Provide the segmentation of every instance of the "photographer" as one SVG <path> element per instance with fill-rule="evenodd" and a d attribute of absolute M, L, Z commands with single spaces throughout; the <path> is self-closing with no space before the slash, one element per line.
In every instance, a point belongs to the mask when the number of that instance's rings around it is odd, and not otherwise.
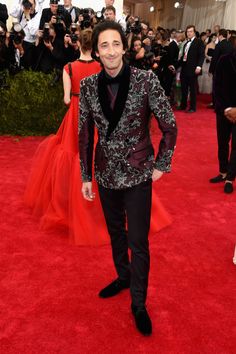
<path fill-rule="evenodd" d="M 152 52 L 149 51 L 149 52 L 144 49 L 141 39 L 138 37 L 133 37 L 130 50 L 127 53 L 126 59 L 127 59 L 130 66 L 133 66 L 140 69 L 146 70 L 150 70 L 152 66 L 154 56 Z"/>
<path fill-rule="evenodd" d="M 65 61 L 66 63 L 75 61 L 77 59 L 80 57 L 79 41 L 80 31 L 79 25 L 75 23 L 72 23 L 70 29 L 70 33 L 65 35 L 64 38 L 64 47 Z"/>
<path fill-rule="evenodd" d="M 8 18 L 8 13 L 7 8 L 5 4 L 0 3 L 0 22 L 2 22 L 5 26 L 6 24 L 6 22 Z"/>
<path fill-rule="evenodd" d="M 19 72 L 22 68 L 22 59 L 24 54 L 24 50 L 22 44 L 24 36 L 24 32 L 19 24 L 14 24 L 10 32 L 8 32 L 4 23 L 0 22 L 0 75 L 1 87 L 3 87 L 5 80 L 5 76 L 4 72 L 9 71 L 10 74 L 15 74 Z"/>
<path fill-rule="evenodd" d="M 88 29 L 92 29 L 93 25 L 93 15 L 94 13 L 92 9 L 88 8 L 83 8 L 85 9 L 80 9 L 79 19 L 78 22 L 80 26 L 81 30 Z"/>
<path fill-rule="evenodd" d="M 45 23 L 43 31 L 39 30 L 38 33 L 38 37 L 36 42 L 37 60 L 35 69 L 38 71 L 41 71 L 47 74 L 56 71 L 55 81 L 58 81 L 61 75 L 62 70 L 65 62 L 64 47 L 63 39 L 57 36 L 55 29 L 53 24 L 49 23 Z"/>
<path fill-rule="evenodd" d="M 14 4 L 10 14 L 17 19 L 17 21 L 21 26 L 25 34 L 25 36 L 22 44 L 24 51 L 24 68 L 28 69 L 33 67 L 35 60 L 35 47 L 36 35 L 39 28 L 39 24 L 41 16 L 42 10 L 42 2 L 36 2 L 36 0 L 20 0 L 20 2 L 17 0 Z"/>
<path fill-rule="evenodd" d="M 2 22 L 0 22 L 0 88 L 2 88 L 6 87 L 6 70 L 9 69 L 10 59 L 10 53 L 8 43 L 9 45 L 9 40 L 7 37 L 7 30 L 5 24 Z"/>
<path fill-rule="evenodd" d="M 68 30 L 71 24 L 72 23 L 70 14 L 66 11 L 62 5 L 58 5 L 59 0 L 50 0 L 50 8 L 47 8 L 43 9 L 42 15 L 40 21 L 39 30 L 43 30 L 45 22 L 46 23 L 48 23 L 53 24 L 57 35 L 59 37 L 63 40 L 65 34 Z"/>

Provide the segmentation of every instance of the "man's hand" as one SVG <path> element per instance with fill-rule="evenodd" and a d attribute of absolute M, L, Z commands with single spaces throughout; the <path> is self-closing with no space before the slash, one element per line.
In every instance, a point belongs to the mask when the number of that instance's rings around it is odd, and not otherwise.
<path fill-rule="evenodd" d="M 156 169 L 154 169 L 152 176 L 152 181 L 154 182 L 158 180 L 162 177 L 163 173 L 163 172 Z"/>
<path fill-rule="evenodd" d="M 201 68 L 199 67 L 198 66 L 195 70 L 195 74 L 198 75 L 201 73 Z"/>
<path fill-rule="evenodd" d="M 236 107 L 230 107 L 228 108 L 224 111 L 224 113 L 228 120 L 229 118 L 230 122 L 235 123 L 236 123 Z"/>
<path fill-rule="evenodd" d="M 53 47 L 51 42 L 50 41 L 48 42 L 44 41 L 44 45 L 51 51 L 53 51 Z"/>
<path fill-rule="evenodd" d="M 92 192 L 92 182 L 86 182 L 82 183 L 82 194 L 85 200 L 89 201 L 93 201 L 95 197 L 95 193 Z"/>

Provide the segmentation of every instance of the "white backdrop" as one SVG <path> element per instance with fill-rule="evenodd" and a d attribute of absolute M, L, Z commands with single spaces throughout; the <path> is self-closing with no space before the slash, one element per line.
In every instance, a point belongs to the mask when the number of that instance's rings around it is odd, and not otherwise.
<path fill-rule="evenodd" d="M 100 10 L 104 7 L 105 1 L 103 0 L 72 0 L 73 5 L 77 6 L 81 8 L 91 7 L 92 8 L 96 11 Z M 115 0 L 115 2 L 114 4 L 117 10 L 119 10 L 119 12 L 123 12 L 123 0 Z M 13 2 L 18 0 L 1 0 L 1 3 L 3 3 L 7 5 L 8 9 L 10 9 Z M 44 7 L 49 7 L 49 0 L 44 0 Z M 62 0 L 58 3 L 63 4 L 63 0 Z"/>

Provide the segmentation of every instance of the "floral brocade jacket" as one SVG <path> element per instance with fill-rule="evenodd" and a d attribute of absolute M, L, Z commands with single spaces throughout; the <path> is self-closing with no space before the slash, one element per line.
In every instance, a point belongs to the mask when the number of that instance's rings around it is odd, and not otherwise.
<path fill-rule="evenodd" d="M 157 77 L 153 73 L 126 66 L 124 76 L 119 86 L 114 109 L 110 109 L 107 87 L 104 81 L 104 71 L 81 80 L 80 101 L 79 138 L 79 147 L 82 182 L 92 181 L 92 167 L 94 146 L 94 126 L 98 131 L 98 140 L 95 151 L 95 177 L 98 183 L 106 188 L 121 189 L 134 186 L 151 178 L 154 168 L 164 172 L 170 172 L 172 158 L 176 142 L 177 130 L 175 118 L 167 99 Z M 149 132 L 151 112 L 155 116 L 162 134 L 162 138 L 160 142 L 158 151 L 155 158 Z"/>

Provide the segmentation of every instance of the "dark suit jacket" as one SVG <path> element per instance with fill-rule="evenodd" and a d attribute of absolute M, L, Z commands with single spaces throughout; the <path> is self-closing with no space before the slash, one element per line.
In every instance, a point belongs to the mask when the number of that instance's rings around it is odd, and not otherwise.
<path fill-rule="evenodd" d="M 236 49 L 229 54 L 221 56 L 217 64 L 215 72 L 214 93 L 215 91 L 215 108 L 216 112 L 222 114 L 226 108 L 231 107 L 236 107 Z"/>
<path fill-rule="evenodd" d="M 167 48 L 168 56 L 168 65 L 173 65 L 176 69 L 178 65 L 178 63 L 179 47 L 175 41 L 172 41 Z"/>
<path fill-rule="evenodd" d="M 195 70 L 197 66 L 202 67 L 205 57 L 204 49 L 204 45 L 202 41 L 200 39 L 194 38 L 194 39 L 191 44 L 187 55 L 187 62 L 183 61 L 184 55 L 185 47 L 187 44 L 187 42 L 184 46 L 183 51 L 183 55 L 180 60 L 179 64 L 182 68 L 181 73 L 181 75 L 190 76 L 195 76 Z"/>
<path fill-rule="evenodd" d="M 4 23 L 6 26 L 6 22 L 8 18 L 8 13 L 7 8 L 5 4 L 1 4 L 0 2 L 0 21 Z"/>
<path fill-rule="evenodd" d="M 214 52 L 209 69 L 209 73 L 210 73 L 214 74 L 216 69 L 217 64 L 221 56 L 227 54 L 231 52 L 233 48 L 231 43 L 225 39 L 224 39 L 216 45 Z"/>
<path fill-rule="evenodd" d="M 151 178 L 154 167 L 164 172 L 169 172 L 171 167 L 171 161 L 175 146 L 177 130 L 174 115 L 155 74 L 135 68 L 126 68 L 125 79 L 120 84 L 114 110 L 109 109 L 109 102 L 107 98 L 107 88 L 102 79 L 104 71 L 81 81 L 80 102 L 79 145 L 82 178 L 83 182 L 92 180 L 93 139 L 95 123 L 99 137 L 95 154 L 95 176 L 98 183 L 106 188 L 121 189 L 136 185 Z M 154 152 L 149 133 L 150 117 L 150 112 L 153 112 L 163 134 L 159 147 L 159 150 L 154 160 Z"/>

